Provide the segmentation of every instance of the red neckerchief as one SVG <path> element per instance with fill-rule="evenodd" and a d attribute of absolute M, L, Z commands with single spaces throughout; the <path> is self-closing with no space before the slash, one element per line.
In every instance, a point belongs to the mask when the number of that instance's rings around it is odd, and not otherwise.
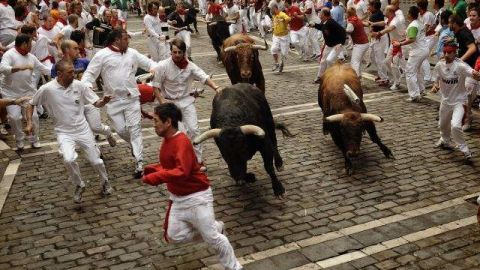
<path fill-rule="evenodd" d="M 181 61 L 177 63 L 178 62 L 173 61 L 177 67 L 181 69 L 185 69 L 186 68 L 188 64 L 188 60 L 184 57 Z"/>
<path fill-rule="evenodd" d="M 356 16 L 351 16 L 347 18 L 347 21 L 350 22 L 355 22 L 359 20 L 360 19 Z"/>
<path fill-rule="evenodd" d="M 67 24 L 66 20 L 60 17 L 59 19 L 58 17 L 58 22 L 62 23 L 65 27 Z"/>
<path fill-rule="evenodd" d="M 87 57 L 87 53 L 85 49 L 86 48 L 79 48 L 79 54 L 81 58 L 85 58 Z"/>
<path fill-rule="evenodd" d="M 8 6 L 8 2 L 6 0 L 2 0 L 1 2 L 0 0 L 0 4 L 3 4 L 5 7 Z"/>
<path fill-rule="evenodd" d="M 359 3 L 361 1 L 359 0 L 354 0 L 354 3 L 355 5 Z"/>
<path fill-rule="evenodd" d="M 53 27 L 54 26 L 48 27 L 47 27 L 43 24 L 41 27 L 47 31 L 50 31 Z"/>
<path fill-rule="evenodd" d="M 15 48 L 17 51 L 19 53 L 24 56 L 26 56 L 29 52 L 28 50 L 20 48 L 21 47 L 15 46 Z"/>
<path fill-rule="evenodd" d="M 475 26 L 472 24 L 470 24 L 470 28 L 472 28 L 469 30 L 475 30 L 479 28 L 480 28 L 480 23 L 478 23 L 477 27 L 473 27 Z"/>
<path fill-rule="evenodd" d="M 161 22 L 167 22 L 167 16 L 165 15 L 159 15 L 159 18 Z"/>
<path fill-rule="evenodd" d="M 452 7 L 455 7 L 456 3 L 457 5 L 458 0 L 452 0 L 450 1 L 452 5 Z"/>
<path fill-rule="evenodd" d="M 390 25 L 391 21 L 393 20 L 395 16 L 393 16 L 390 18 L 387 17 L 387 25 Z"/>
<path fill-rule="evenodd" d="M 177 13 L 180 15 L 186 15 L 186 12 L 184 8 L 179 8 L 181 9 L 177 10 Z"/>
<path fill-rule="evenodd" d="M 122 51 L 118 48 L 112 45 L 109 45 L 108 48 L 113 51 L 116 52 L 120 52 L 118 53 L 124 54 L 125 52 L 126 51 Z"/>

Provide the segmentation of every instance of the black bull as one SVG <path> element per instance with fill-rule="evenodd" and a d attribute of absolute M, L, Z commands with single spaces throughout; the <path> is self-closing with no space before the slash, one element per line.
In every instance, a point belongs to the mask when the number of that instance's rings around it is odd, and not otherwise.
<path fill-rule="evenodd" d="M 257 88 L 249 84 L 241 83 L 224 89 L 214 97 L 210 123 L 212 129 L 203 133 L 194 140 L 194 144 L 198 144 L 207 139 L 214 138 L 223 158 L 226 162 L 228 166 L 230 174 L 237 183 L 250 182 L 254 182 L 256 179 L 254 173 L 247 173 L 247 163 L 258 150 L 260 152 L 263 159 L 265 169 L 271 178 L 272 186 L 275 195 L 278 197 L 284 194 L 285 190 L 282 184 L 276 176 L 273 163 L 279 172 L 283 166 L 283 161 L 278 150 L 275 128 L 281 129 L 282 133 L 291 136 L 286 127 L 280 124 L 275 125 L 269 105 L 263 93 Z"/>
<path fill-rule="evenodd" d="M 217 54 L 217 61 L 221 61 L 221 47 L 223 43 L 223 41 L 229 37 L 230 37 L 229 28 L 229 23 L 228 23 L 221 17 L 217 16 L 213 18 L 213 21 L 207 24 L 207 31 L 210 38 L 213 46 Z"/>

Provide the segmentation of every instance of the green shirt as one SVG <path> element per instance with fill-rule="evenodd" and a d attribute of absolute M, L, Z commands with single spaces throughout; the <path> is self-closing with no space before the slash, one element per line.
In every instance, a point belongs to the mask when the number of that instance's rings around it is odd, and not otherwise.
<path fill-rule="evenodd" d="M 464 20 L 467 18 L 466 9 L 467 9 L 467 5 L 465 1 L 463 0 L 459 0 L 454 7 L 449 7 L 453 14 L 459 16 Z"/>

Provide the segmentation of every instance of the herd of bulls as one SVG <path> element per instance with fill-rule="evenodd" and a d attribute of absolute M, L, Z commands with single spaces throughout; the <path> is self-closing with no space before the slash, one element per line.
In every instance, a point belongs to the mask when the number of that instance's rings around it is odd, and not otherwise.
<path fill-rule="evenodd" d="M 210 120 L 211 130 L 206 131 L 194 140 L 194 145 L 213 137 L 222 156 L 226 162 L 231 176 L 238 183 L 255 182 L 255 175 L 247 172 L 247 163 L 258 150 L 261 154 L 265 169 L 271 178 L 274 194 L 278 197 L 282 197 L 285 192 L 284 187 L 275 174 L 274 165 L 279 172 L 283 167 L 283 162 L 278 149 L 275 129 L 280 129 L 284 135 L 292 136 L 285 126 L 274 122 L 272 113 L 265 95 L 265 82 L 259 57 L 259 50 L 268 50 L 268 45 L 256 45 L 252 38 L 244 34 L 237 34 L 230 37 L 228 30 L 228 23 L 221 18 L 208 24 L 207 29 L 218 57 L 223 63 L 232 84 L 214 97 Z M 358 154 L 363 133 L 367 132 L 373 142 L 377 144 L 387 158 L 394 158 L 391 150 L 383 144 L 377 134 L 374 122 L 383 122 L 382 118 L 373 114 L 369 114 L 363 101 L 363 93 L 360 81 L 355 72 L 349 65 L 341 64 L 335 64 L 326 71 L 322 77 L 318 92 L 318 103 L 323 113 L 323 134 L 330 134 L 337 147 L 341 150 L 345 160 L 345 168 L 348 175 L 353 173 L 351 158 Z"/>

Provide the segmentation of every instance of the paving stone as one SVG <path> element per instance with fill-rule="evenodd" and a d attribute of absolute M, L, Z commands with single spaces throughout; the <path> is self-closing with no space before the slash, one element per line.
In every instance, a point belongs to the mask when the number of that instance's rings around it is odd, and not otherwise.
<path fill-rule="evenodd" d="M 311 261 L 314 262 L 333 257 L 338 255 L 338 253 L 328 246 L 325 244 L 321 243 L 315 245 L 309 246 L 301 249 L 300 252 Z"/>

